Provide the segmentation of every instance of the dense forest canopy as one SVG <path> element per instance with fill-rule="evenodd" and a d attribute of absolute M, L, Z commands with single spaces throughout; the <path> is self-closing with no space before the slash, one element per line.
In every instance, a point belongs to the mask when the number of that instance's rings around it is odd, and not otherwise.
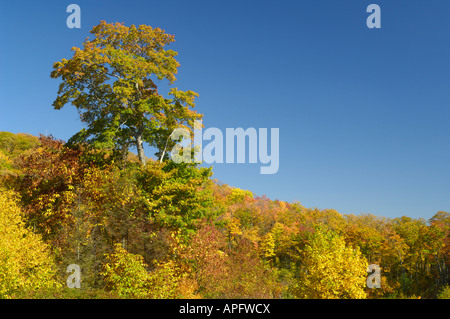
<path fill-rule="evenodd" d="M 0 226 L 2 235 L 20 247 L 18 233 L 10 230 L 12 220 L 18 231 L 33 239 L 23 242 L 40 247 L 21 250 L 2 241 L 0 248 L 1 261 L 12 254 L 18 258 L 15 271 L 3 272 L 0 282 L 2 297 L 44 297 L 127 298 L 420 298 L 435 298 L 443 295 L 448 284 L 450 213 L 439 211 L 430 220 L 416 219 L 405 216 L 393 219 L 369 214 L 345 215 L 331 209 L 306 208 L 299 203 L 290 203 L 256 196 L 249 191 L 219 183 L 211 177 L 211 170 L 188 164 L 177 164 L 150 159 L 144 168 L 132 153 L 125 164 L 118 166 L 108 154 L 104 154 L 104 161 L 100 163 L 97 156 L 93 157 L 90 148 L 70 148 L 62 141 L 46 136 L 34 137 L 29 135 L 0 132 L 1 184 L 1 215 Z M 82 268 L 82 287 L 76 294 L 65 286 L 67 265 L 76 263 Z M 370 263 L 381 266 L 381 289 L 366 288 L 367 267 Z M 28 260 L 43 260 L 38 269 L 29 264 Z M 40 286 L 30 278 L 41 278 Z"/>

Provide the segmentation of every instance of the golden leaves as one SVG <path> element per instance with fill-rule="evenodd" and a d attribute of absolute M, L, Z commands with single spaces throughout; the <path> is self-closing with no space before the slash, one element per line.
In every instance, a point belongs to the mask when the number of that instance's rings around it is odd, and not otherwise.
<path fill-rule="evenodd" d="M 43 243 L 39 235 L 35 234 L 25 227 L 25 225 L 21 218 L 22 214 L 16 202 L 16 195 L 10 191 L 0 189 L 0 232 L 2 236 L 0 243 L 0 298 L 10 298 L 15 292 L 33 290 L 44 287 L 58 287 L 59 285 L 55 279 L 56 275 L 55 265 L 51 257 L 49 247 Z"/>

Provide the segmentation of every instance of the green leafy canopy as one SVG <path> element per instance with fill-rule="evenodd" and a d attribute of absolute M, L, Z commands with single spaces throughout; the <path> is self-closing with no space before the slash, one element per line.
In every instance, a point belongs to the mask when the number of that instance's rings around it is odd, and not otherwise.
<path fill-rule="evenodd" d="M 167 80 L 171 86 L 176 80 L 176 75 L 179 64 L 175 58 L 177 52 L 164 47 L 175 41 L 173 36 L 168 34 L 163 30 L 145 25 L 127 27 L 120 23 L 110 24 L 103 21 L 90 32 L 96 37 L 92 40 L 86 39 L 82 49 L 75 47 L 73 57 L 54 63 L 51 78 L 62 78 L 56 99 L 53 104 L 55 109 L 60 109 L 70 102 L 78 109 L 82 121 L 86 124 L 85 128 L 71 138 L 70 143 L 87 142 L 98 149 L 112 149 L 119 154 L 126 154 L 130 145 L 136 146 L 141 164 L 145 164 L 143 145 L 144 141 L 160 150 L 156 155 L 163 156 L 163 150 L 175 143 L 168 138 L 175 128 L 182 127 L 192 130 L 194 120 L 203 117 L 191 109 L 195 106 L 194 99 L 199 95 L 192 91 L 182 91 L 172 87 L 168 93 L 171 98 L 164 98 L 158 91 L 156 80 Z"/>

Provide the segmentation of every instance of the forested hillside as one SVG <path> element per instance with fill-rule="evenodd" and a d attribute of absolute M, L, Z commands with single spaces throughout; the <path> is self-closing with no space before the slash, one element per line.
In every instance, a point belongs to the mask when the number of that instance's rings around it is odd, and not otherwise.
<path fill-rule="evenodd" d="M 405 216 L 391 219 L 370 214 L 344 215 L 334 210 L 303 207 L 302 203 L 292 203 L 256 196 L 251 191 L 228 186 L 213 179 L 213 171 L 198 164 L 174 161 L 169 152 L 180 139 L 172 139 L 175 128 L 194 132 L 194 122 L 204 116 L 194 111 L 196 92 L 171 87 L 166 98 L 157 89 L 163 84 L 175 84 L 178 66 L 176 51 L 165 49 L 175 38 L 156 27 L 101 23 L 92 29 L 93 39 L 86 39 L 82 48 L 73 47 L 73 58 L 55 62 L 50 77 L 61 81 L 52 107 L 58 110 L 66 106 L 76 107 L 84 128 L 65 142 L 49 136 L 0 132 L 0 298 L 449 298 L 449 238 L 450 214 L 439 210 L 430 220 L 416 219 Z M 378 265 L 381 270 L 381 284 L 370 289 L 367 283 L 369 265 Z M 81 286 L 72 288 L 73 282 L 67 271 L 69 265 L 79 265 L 81 272 Z M 156 149 L 154 159 L 145 154 L 144 143 Z"/>
<path fill-rule="evenodd" d="M 0 244 L 0 295 L 5 298 L 74 298 L 370 298 L 434 298 L 445 295 L 444 287 L 448 284 L 449 247 L 448 234 L 450 217 L 447 212 L 438 212 L 429 220 L 404 217 L 392 219 L 367 214 L 357 215 L 342 215 L 336 211 L 304 207 L 299 203 L 291 203 L 254 196 L 250 191 L 229 187 L 212 179 L 210 169 L 196 167 L 191 164 L 178 164 L 149 160 L 145 167 L 132 157 L 119 165 L 108 155 L 85 150 L 81 147 L 70 148 L 63 142 L 50 137 L 0 132 L 0 154 L 2 161 L 0 226 L 2 237 Z M 81 266 L 82 289 L 68 289 L 65 284 L 68 275 L 65 270 L 70 263 Z M 367 267 L 370 263 L 381 266 L 381 288 L 366 288 Z"/>

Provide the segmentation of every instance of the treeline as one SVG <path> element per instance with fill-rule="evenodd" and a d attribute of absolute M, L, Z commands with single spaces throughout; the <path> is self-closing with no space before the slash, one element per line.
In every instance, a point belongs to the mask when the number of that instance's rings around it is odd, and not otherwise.
<path fill-rule="evenodd" d="M 0 297 L 5 298 L 438 298 L 449 298 L 449 213 L 441 211 L 428 220 L 405 217 L 390 219 L 369 214 L 343 215 L 332 209 L 307 208 L 298 203 L 290 203 L 256 196 L 248 191 L 222 184 L 212 179 L 212 170 L 191 164 L 149 160 L 145 166 L 130 152 L 127 159 L 104 151 L 83 148 L 82 144 L 68 145 L 51 137 L 0 132 Z M 68 264 L 78 264 L 81 268 L 81 289 L 69 289 L 66 285 Z M 381 288 L 370 289 L 366 285 L 368 264 L 378 264 L 381 269 Z"/>

